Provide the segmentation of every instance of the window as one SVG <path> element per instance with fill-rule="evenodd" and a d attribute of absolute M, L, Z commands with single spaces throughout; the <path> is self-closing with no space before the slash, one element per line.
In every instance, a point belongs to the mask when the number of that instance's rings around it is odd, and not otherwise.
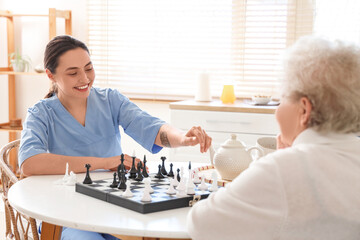
<path fill-rule="evenodd" d="M 89 36 L 88 43 L 97 75 L 95 85 L 102 87 L 116 87 L 125 95 L 136 98 L 181 100 L 194 97 L 197 77 L 205 70 L 210 76 L 211 92 L 214 97 L 219 97 L 224 84 L 234 84 L 236 97 L 249 97 L 255 94 L 276 95 L 279 87 L 278 72 L 278 62 L 284 49 L 301 36 L 311 34 L 313 30 L 313 4 L 307 0 L 160 0 L 88 0 L 88 16 Z"/>

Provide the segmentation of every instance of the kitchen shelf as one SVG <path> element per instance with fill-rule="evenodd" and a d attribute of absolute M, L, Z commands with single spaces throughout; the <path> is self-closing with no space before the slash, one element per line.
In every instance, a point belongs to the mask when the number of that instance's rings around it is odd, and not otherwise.
<path fill-rule="evenodd" d="M 57 18 L 61 18 L 65 20 L 65 34 L 72 35 L 72 16 L 70 10 L 58 10 L 54 8 L 50 8 L 48 14 L 15 14 L 9 11 L 0 9 L 0 18 L 6 18 L 6 24 L 4 24 L 6 31 L 5 30 L 6 35 L 3 39 L 7 39 L 7 52 L 1 52 L 7 55 L 7 66 L 0 67 L 0 75 L 7 75 L 8 83 L 8 93 L 9 115 L 9 122 L 5 123 L 0 123 L 0 131 L 5 131 L 9 132 L 9 142 L 13 141 L 17 139 L 17 132 L 20 132 L 22 130 L 22 126 L 14 127 L 10 126 L 10 122 L 16 121 L 16 86 L 15 84 L 16 76 L 36 76 L 45 75 L 45 73 L 29 72 L 14 72 L 10 66 L 10 54 L 15 52 L 15 29 L 14 18 L 23 17 L 44 17 L 48 18 L 49 22 L 49 40 L 53 39 L 57 35 L 56 30 Z M 17 168 L 17 161 L 14 155 L 10 154 L 10 164 L 15 171 Z M 2 24 L 0 27 L 4 27 Z"/>

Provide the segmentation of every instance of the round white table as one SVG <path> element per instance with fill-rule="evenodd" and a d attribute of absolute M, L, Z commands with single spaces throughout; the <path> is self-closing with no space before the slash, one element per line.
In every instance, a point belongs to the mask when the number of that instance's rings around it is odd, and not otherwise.
<path fill-rule="evenodd" d="M 186 217 L 190 209 L 189 207 L 146 214 L 139 213 L 75 192 L 75 186 L 58 185 L 54 184 L 55 181 L 62 178 L 62 175 L 45 175 L 43 176 L 32 176 L 19 181 L 10 188 L 8 195 L 9 202 L 18 211 L 34 218 L 51 224 L 91 231 L 121 235 L 145 237 L 168 238 L 190 238 L 186 229 Z M 112 172 L 90 172 L 92 180 L 112 178 Z M 182 166 L 187 167 L 188 163 L 174 163 L 174 169 Z M 77 181 L 82 182 L 86 174 L 77 174 Z M 149 164 L 149 168 L 153 170 L 155 166 Z M 193 167 L 201 166 L 199 164 L 195 164 Z"/>

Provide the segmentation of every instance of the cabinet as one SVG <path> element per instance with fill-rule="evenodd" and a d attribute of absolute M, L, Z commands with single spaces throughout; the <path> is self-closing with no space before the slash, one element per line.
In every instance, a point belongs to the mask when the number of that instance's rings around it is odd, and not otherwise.
<path fill-rule="evenodd" d="M 251 146 L 255 145 L 257 138 L 265 136 L 275 136 L 280 132 L 274 114 L 277 106 L 254 106 L 246 104 L 241 101 L 236 101 L 235 104 L 229 105 L 222 104 L 220 101 L 204 102 L 198 102 L 190 100 L 188 101 L 176 102 L 170 104 L 170 121 L 172 125 L 184 131 L 188 130 L 193 126 L 200 126 L 206 130 L 208 134 L 213 140 L 213 145 L 216 149 L 234 133 L 237 135 L 237 139 L 244 142 L 247 146 Z M 199 150 L 199 145 L 194 147 L 174 148 L 170 150 L 170 157 L 171 161 L 190 161 L 208 163 L 210 158 L 208 153 L 201 154 Z"/>
<path fill-rule="evenodd" d="M 8 94 L 9 116 L 9 122 L 4 123 L 0 123 L 0 131 L 9 131 L 9 142 L 15 140 L 17 137 L 16 132 L 20 132 L 22 129 L 21 124 L 17 121 L 16 112 L 16 96 L 15 81 L 17 75 L 36 75 L 42 73 L 30 72 L 14 72 L 10 65 L 10 59 L 9 55 L 15 51 L 14 30 L 14 18 L 19 17 L 43 17 L 48 18 L 49 22 L 49 40 L 56 36 L 56 18 L 63 18 L 65 21 L 65 33 L 71 36 L 72 32 L 71 11 L 67 10 L 58 10 L 54 8 L 50 8 L 48 14 L 41 15 L 39 14 L 14 14 L 9 11 L 0 10 L 0 18 L 6 18 L 7 57 L 8 59 L 6 67 L 0 67 L 0 75 L 7 75 L 8 81 Z M 18 167 L 14 156 L 10 154 L 10 163 L 14 170 Z"/>

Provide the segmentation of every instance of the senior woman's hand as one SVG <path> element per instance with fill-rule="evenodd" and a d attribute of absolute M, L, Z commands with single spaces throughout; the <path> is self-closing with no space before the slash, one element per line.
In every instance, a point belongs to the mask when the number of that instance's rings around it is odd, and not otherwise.
<path fill-rule="evenodd" d="M 182 146 L 194 146 L 198 144 L 200 144 L 200 152 L 203 153 L 207 151 L 211 145 L 212 141 L 212 138 L 209 136 L 207 134 L 204 129 L 203 129 L 199 126 L 194 126 L 184 135 L 182 140 L 181 143 Z"/>

